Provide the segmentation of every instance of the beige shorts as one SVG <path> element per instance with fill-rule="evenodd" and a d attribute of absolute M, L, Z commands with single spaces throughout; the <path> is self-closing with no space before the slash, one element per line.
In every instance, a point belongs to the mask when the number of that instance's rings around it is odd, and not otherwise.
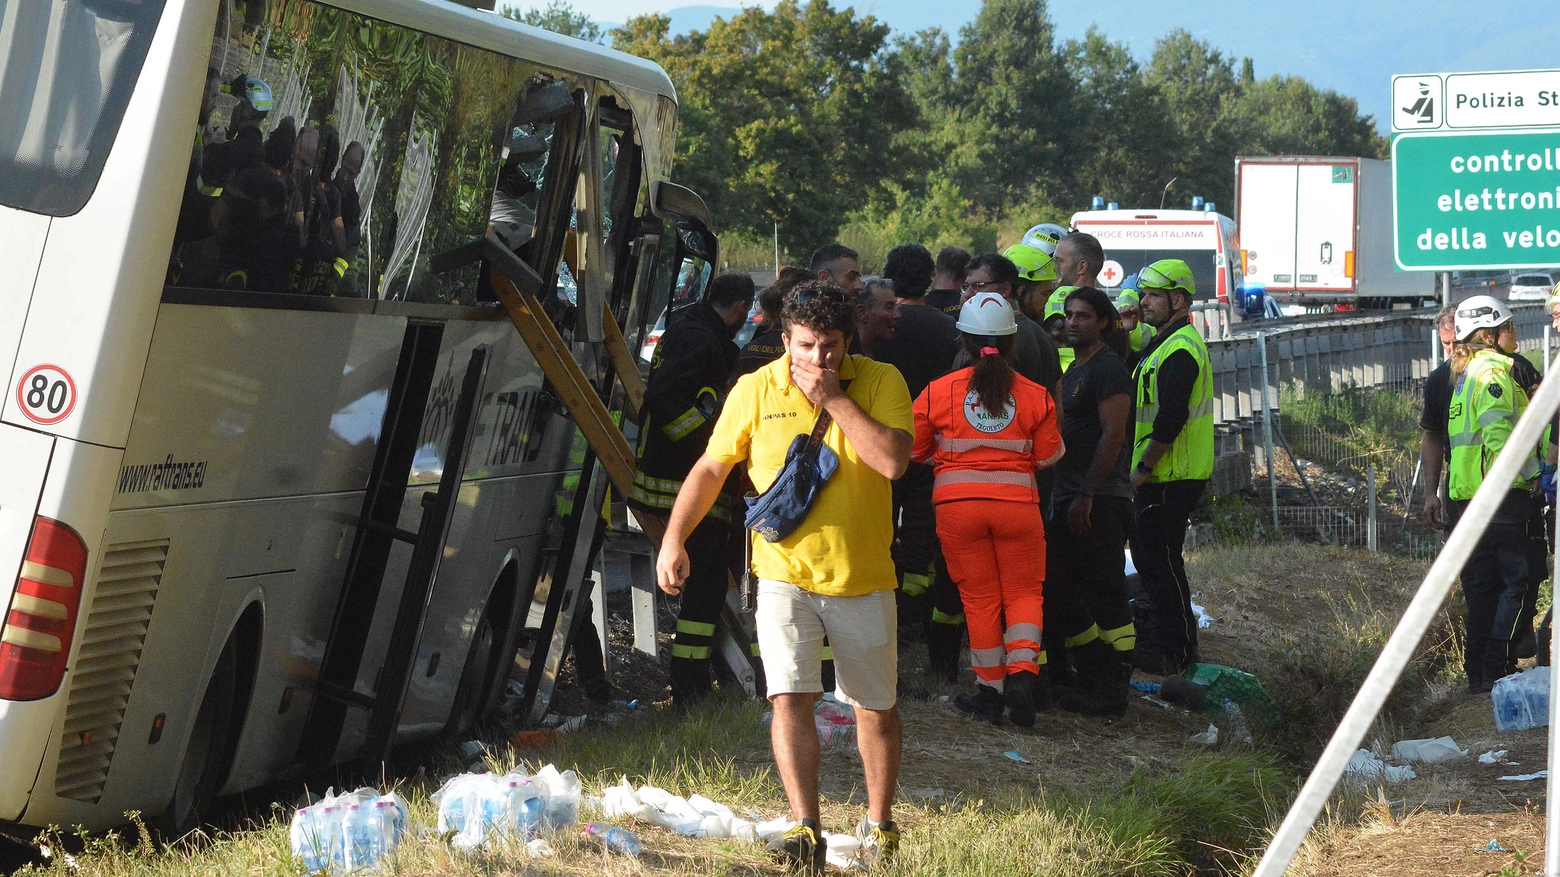
<path fill-rule="evenodd" d="M 789 583 L 759 578 L 756 623 L 768 694 L 822 693 L 821 666 L 825 635 L 833 654 L 837 699 L 853 706 L 871 710 L 886 710 L 894 707 L 897 697 L 897 610 L 894 591 L 885 590 L 854 597 L 831 597 L 810 592 Z"/>

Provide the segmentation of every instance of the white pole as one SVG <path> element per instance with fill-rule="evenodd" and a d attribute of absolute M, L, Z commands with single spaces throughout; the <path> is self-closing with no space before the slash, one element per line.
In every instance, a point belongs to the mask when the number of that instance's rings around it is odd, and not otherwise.
<path fill-rule="evenodd" d="M 1373 553 L 1377 552 L 1379 547 L 1378 530 L 1377 487 L 1376 469 L 1372 461 L 1368 466 L 1368 525 L 1367 536 L 1368 550 Z"/>
<path fill-rule="evenodd" d="M 1272 408 L 1269 395 L 1269 379 L 1267 353 L 1267 332 L 1259 332 L 1258 341 L 1259 356 L 1261 360 L 1261 379 L 1262 383 L 1261 398 L 1266 461 L 1270 491 L 1270 501 L 1275 539 L 1280 529 L 1277 500 L 1276 468 L 1274 452 L 1272 418 Z"/>
<path fill-rule="evenodd" d="M 1560 673 L 1552 666 L 1550 675 L 1548 745 L 1546 792 L 1545 875 L 1560 874 L 1560 806 L 1550 806 L 1547 802 L 1555 800 L 1554 796 L 1560 793 L 1560 772 L 1556 754 L 1560 745 L 1560 715 L 1556 712 L 1560 704 Z M 1551 656 L 1560 653 L 1560 626 L 1551 624 Z M 1556 545 L 1555 566 L 1552 570 L 1551 582 L 1560 581 L 1560 545 Z"/>
<path fill-rule="evenodd" d="M 1529 407 L 1525 412 L 1413 598 L 1254 871 L 1253 877 L 1282 877 L 1343 774 L 1349 760 L 1360 745 L 1429 626 L 1444 603 L 1461 570 L 1528 455 L 1532 453 L 1542 431 L 1560 407 L 1560 381 L 1546 377 Z M 1547 844 L 1546 857 L 1560 856 L 1560 844 Z M 1560 808 L 1554 808 L 1547 825 L 1555 829 Z M 1557 873 L 1558 863 L 1545 873 Z M 1557 701 L 1551 693 L 1551 711 Z M 1551 736 L 1555 735 L 1555 723 L 1551 721 Z M 1560 830 L 1549 837 L 1560 839 Z"/>
<path fill-rule="evenodd" d="M 773 226 L 774 266 L 776 283 L 779 280 L 780 260 L 778 242 L 778 222 L 776 221 Z"/>

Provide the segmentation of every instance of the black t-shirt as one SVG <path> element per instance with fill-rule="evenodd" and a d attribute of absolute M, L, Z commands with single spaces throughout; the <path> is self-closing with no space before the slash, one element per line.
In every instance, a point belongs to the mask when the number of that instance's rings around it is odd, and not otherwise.
<path fill-rule="evenodd" d="M 947 373 L 962 344 L 953 318 L 928 305 L 900 306 L 899 318 L 892 338 L 878 343 L 875 348 L 873 359 L 895 366 L 904 378 L 912 399 L 917 398 L 929 383 Z"/>
<path fill-rule="evenodd" d="M 930 289 L 924 297 L 925 304 L 950 316 L 957 318 L 962 307 L 961 295 L 960 290 Z"/>
<path fill-rule="evenodd" d="M 1058 500 L 1080 493 L 1103 432 L 1099 417 L 1099 406 L 1102 401 L 1116 395 L 1133 396 L 1132 375 L 1118 354 L 1105 347 L 1084 363 L 1076 363 L 1061 376 L 1061 402 L 1063 410 L 1062 437 L 1067 451 L 1055 468 L 1055 495 Z M 1132 446 L 1129 423 L 1116 463 L 1096 492 L 1096 496 L 1132 497 L 1129 470 Z"/>
<path fill-rule="evenodd" d="M 1448 426 L 1450 405 L 1452 393 L 1450 361 L 1444 361 L 1428 375 L 1424 385 L 1424 404 L 1419 424 L 1422 429 L 1441 439 L 1446 459 L 1449 460 Z"/>

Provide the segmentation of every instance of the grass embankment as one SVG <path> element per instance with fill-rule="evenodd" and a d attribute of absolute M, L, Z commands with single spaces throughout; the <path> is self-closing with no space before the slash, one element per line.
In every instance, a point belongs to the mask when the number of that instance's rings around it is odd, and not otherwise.
<path fill-rule="evenodd" d="M 1321 746 L 1423 569 L 1403 559 L 1306 546 L 1206 550 L 1191 558 L 1199 598 L 1221 621 L 1204 633 L 1205 658 L 1256 672 L 1285 712 L 1287 727 L 1251 748 L 1227 744 L 1211 752 L 1186 743 L 1209 719 L 1134 701 L 1127 717 L 1112 722 L 1047 713 L 1033 732 L 972 723 L 939 698 L 953 690 L 933 686 L 928 700 L 905 700 L 906 754 L 897 817 L 906 835 L 893 875 L 1169 875 L 1242 872 L 1286 807 L 1307 758 Z M 779 816 L 787 809 L 769 754 L 763 704 L 722 700 L 683 716 L 661 708 L 618 714 L 617 723 L 593 722 L 551 747 L 518 754 L 534 767 L 549 762 L 580 772 L 588 796 L 627 778 L 687 796 L 698 793 L 764 819 Z M 551 839 L 557 856 L 533 861 L 519 847 L 459 855 L 431 833 L 403 846 L 387 872 L 406 875 L 593 874 L 735 875 L 780 873 L 758 843 L 688 839 L 635 824 L 647 851 L 640 861 L 608 856 L 572 830 Z M 295 875 L 300 871 L 288 854 L 289 803 L 251 813 L 250 827 L 162 847 L 134 829 L 90 840 L 54 837 L 54 855 L 40 871 L 65 877 L 214 874 Z M 849 746 L 824 750 L 824 827 L 847 831 L 862 813 L 859 758 Z M 397 782 L 418 824 L 433 825 L 435 814 L 428 797 L 442 778 L 463 768 L 453 746 L 437 750 L 425 770 Z M 1439 648 L 1430 650 L 1415 684 L 1437 673 Z M 906 683 L 920 686 L 913 647 L 906 646 Z M 1390 707 L 1395 722 L 1412 719 L 1418 703 Z M 1006 748 L 1022 750 L 1034 763 L 1026 767 L 1001 757 Z M 505 771 L 517 756 L 505 749 L 490 766 Z"/>

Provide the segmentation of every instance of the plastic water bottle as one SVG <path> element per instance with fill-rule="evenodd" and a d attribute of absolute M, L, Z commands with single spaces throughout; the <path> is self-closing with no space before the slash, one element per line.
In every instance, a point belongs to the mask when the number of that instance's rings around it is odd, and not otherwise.
<path fill-rule="evenodd" d="M 386 851 L 384 834 L 378 814 L 378 807 L 371 805 L 353 804 L 348 807 L 342 820 L 345 854 L 345 866 L 348 870 L 367 868 L 377 865 Z"/>
<path fill-rule="evenodd" d="M 1491 693 L 1496 729 L 1501 733 L 1528 729 L 1547 725 L 1549 709 L 1549 667 L 1536 667 L 1529 670 L 1500 679 L 1495 684 Z"/>
<path fill-rule="evenodd" d="M 330 845 L 328 827 L 321 817 L 321 808 L 312 805 L 296 812 L 290 832 L 292 852 L 302 862 L 306 871 L 310 873 L 321 871 L 330 865 Z"/>
<path fill-rule="evenodd" d="M 481 795 L 479 804 L 482 831 L 484 838 L 502 830 L 509 822 L 509 814 L 512 800 L 514 799 L 518 782 L 514 780 L 491 782 Z"/>
<path fill-rule="evenodd" d="M 456 789 L 447 798 L 440 802 L 439 819 L 439 828 L 441 832 L 452 831 L 458 833 L 464 830 L 468 816 L 467 809 L 470 797 L 464 789 Z"/>
<path fill-rule="evenodd" d="M 538 784 L 530 780 L 524 780 L 517 783 L 511 783 L 510 794 L 514 820 L 513 825 L 519 836 L 529 839 L 534 838 L 540 825 L 546 804 L 546 800 Z"/>
<path fill-rule="evenodd" d="M 594 822 L 587 826 L 585 831 L 588 836 L 595 838 L 610 851 L 637 857 L 641 854 L 641 845 L 636 835 L 628 830 L 603 822 Z"/>
<path fill-rule="evenodd" d="M 342 826 L 342 808 L 334 805 L 326 805 L 319 808 L 316 818 L 319 834 L 324 840 L 324 848 L 329 865 L 337 870 L 342 870 L 345 866 L 345 855 Z"/>

